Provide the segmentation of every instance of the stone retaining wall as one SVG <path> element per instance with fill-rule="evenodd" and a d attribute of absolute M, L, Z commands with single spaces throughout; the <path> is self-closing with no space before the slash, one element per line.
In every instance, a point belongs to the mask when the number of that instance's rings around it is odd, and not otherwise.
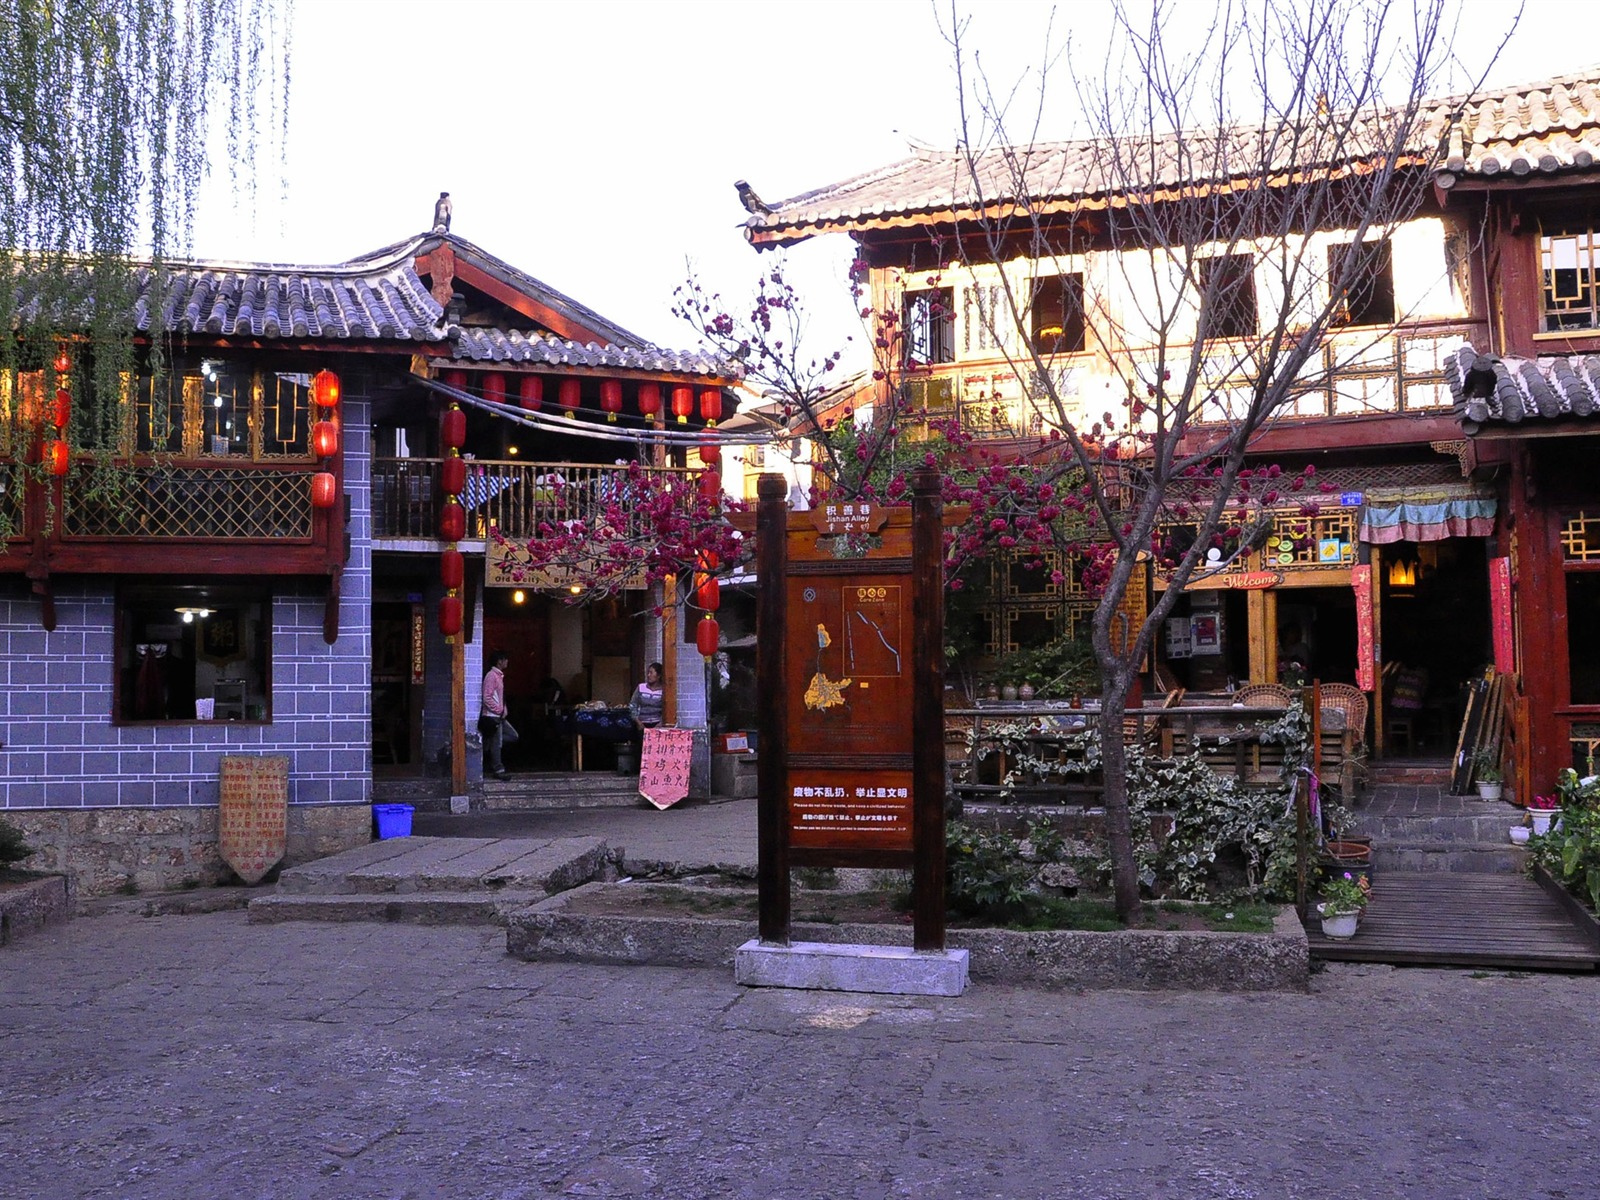
<path fill-rule="evenodd" d="M 218 852 L 217 807 L 213 805 L 152 808 L 31 809 L 6 811 L 5 819 L 22 831 L 35 853 L 19 865 L 29 870 L 61 872 L 69 877 L 80 895 L 87 898 L 125 892 L 169 891 L 187 887 L 213 886 L 232 876 Z M 292 867 L 372 841 L 370 805 L 289 806 L 285 864 Z"/>
<path fill-rule="evenodd" d="M 50 925 L 66 922 L 75 907 L 75 897 L 69 880 L 65 876 L 53 875 L 25 881 L 21 885 L 0 890 L 0 946 Z"/>

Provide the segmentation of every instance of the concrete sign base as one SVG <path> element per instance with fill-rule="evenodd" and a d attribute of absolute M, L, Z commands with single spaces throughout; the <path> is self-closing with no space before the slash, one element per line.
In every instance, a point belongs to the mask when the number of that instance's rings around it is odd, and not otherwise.
<path fill-rule="evenodd" d="M 907 947 L 799 942 L 784 946 L 751 939 L 737 949 L 735 959 L 735 981 L 741 985 L 905 995 L 961 996 L 969 980 L 969 954 L 968 950 L 917 951 Z"/>

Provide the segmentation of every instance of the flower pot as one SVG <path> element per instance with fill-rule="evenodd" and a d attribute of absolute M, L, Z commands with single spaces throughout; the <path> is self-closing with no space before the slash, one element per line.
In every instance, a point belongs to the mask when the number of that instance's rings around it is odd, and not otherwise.
<path fill-rule="evenodd" d="M 1005 683 L 1001 688 L 1000 694 L 1003 701 L 1010 702 L 1015 702 L 1018 698 L 1018 690 L 1015 684 L 1009 683 Z"/>
<path fill-rule="evenodd" d="M 1502 798 L 1503 790 L 1503 784 L 1499 782 L 1489 782 L 1479 781 L 1476 786 L 1482 800 L 1497 801 Z"/>
<path fill-rule="evenodd" d="M 1556 810 L 1536 810 L 1530 809 L 1529 814 L 1532 824 L 1532 834 L 1537 836 L 1549 833 L 1553 819 L 1556 815 Z"/>
<path fill-rule="evenodd" d="M 1342 840 L 1330 840 L 1326 846 L 1325 865 L 1338 873 L 1349 873 L 1354 876 L 1371 877 L 1371 845 L 1369 840 Z"/>
<path fill-rule="evenodd" d="M 1018 699 L 1025 702 L 1031 701 L 1035 698 L 1036 692 L 1035 688 L 1029 683 L 1025 682 L 1018 687 L 1017 692 Z"/>
<path fill-rule="evenodd" d="M 1356 933 L 1360 915 L 1358 911 L 1338 912 L 1329 912 L 1323 904 L 1318 906 L 1321 919 L 1322 933 L 1329 938 L 1339 940 L 1347 940 L 1353 937 Z"/>
<path fill-rule="evenodd" d="M 1512 843 L 1518 845 L 1526 845 L 1529 840 L 1530 834 L 1530 830 L 1525 826 L 1515 826 L 1510 828 L 1509 832 Z"/>

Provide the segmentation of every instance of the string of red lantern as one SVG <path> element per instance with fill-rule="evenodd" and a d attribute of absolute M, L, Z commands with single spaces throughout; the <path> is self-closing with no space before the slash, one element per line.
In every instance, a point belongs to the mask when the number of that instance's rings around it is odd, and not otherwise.
<path fill-rule="evenodd" d="M 686 424 L 693 411 L 694 403 L 694 394 L 692 388 L 685 386 L 672 388 L 672 411 L 679 424 Z"/>
<path fill-rule="evenodd" d="M 722 415 L 722 393 L 720 389 L 708 388 L 700 391 L 700 410 L 702 418 L 708 427 L 715 427 Z"/>
<path fill-rule="evenodd" d="M 607 422 L 616 423 L 617 415 L 622 409 L 622 386 L 620 382 L 612 380 L 605 380 L 600 384 L 600 407 L 607 415 Z"/>
<path fill-rule="evenodd" d="M 323 368 L 313 375 L 310 384 L 310 395 L 314 408 L 321 411 L 322 418 L 313 423 L 311 434 L 312 451 L 317 458 L 330 458 L 338 453 L 339 441 L 338 407 L 342 396 L 341 381 L 335 372 Z M 324 470 L 313 475 L 310 482 L 310 499 L 314 508 L 326 510 L 336 507 L 338 496 L 338 481 L 335 473 Z"/>
<path fill-rule="evenodd" d="M 642 384 L 639 389 L 637 402 L 640 413 L 647 420 L 652 420 L 661 409 L 661 388 L 655 384 Z"/>

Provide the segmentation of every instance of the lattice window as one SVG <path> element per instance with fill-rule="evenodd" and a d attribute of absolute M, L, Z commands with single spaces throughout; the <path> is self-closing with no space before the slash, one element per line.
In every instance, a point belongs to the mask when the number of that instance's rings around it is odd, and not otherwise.
<path fill-rule="evenodd" d="M 1582 511 L 1567 517 L 1564 521 L 1560 536 L 1564 559 L 1569 562 L 1600 562 L 1600 513 L 1592 517 Z"/>
<path fill-rule="evenodd" d="M 1262 550 L 1263 568 L 1274 569 L 1293 566 L 1335 565 L 1352 561 L 1357 537 L 1356 521 L 1358 510 L 1354 508 L 1323 508 L 1315 518 L 1286 513 L 1275 514 L 1272 529 Z"/>
<path fill-rule="evenodd" d="M 24 497 L 24 469 L 11 464 L 0 463 L 0 536 L 20 537 L 26 535 Z"/>
<path fill-rule="evenodd" d="M 64 527 L 67 536 L 196 539 L 310 539 L 312 511 L 309 501 L 310 472 L 245 469 L 142 467 L 121 478 L 124 485 L 112 495 L 96 487 L 93 470 L 76 472 L 66 480 Z"/>
<path fill-rule="evenodd" d="M 196 369 L 184 369 L 159 381 L 144 375 L 135 387 L 133 447 L 137 453 L 169 453 L 191 458 L 308 459 L 311 416 L 310 374 L 252 372 L 235 368 L 219 360 L 203 360 Z"/>
<path fill-rule="evenodd" d="M 1543 312 L 1543 329 L 1547 332 L 1600 328 L 1600 304 L 1596 292 L 1596 261 L 1600 256 L 1600 241 L 1590 220 L 1544 226 L 1540 239 L 1541 293 Z"/>

